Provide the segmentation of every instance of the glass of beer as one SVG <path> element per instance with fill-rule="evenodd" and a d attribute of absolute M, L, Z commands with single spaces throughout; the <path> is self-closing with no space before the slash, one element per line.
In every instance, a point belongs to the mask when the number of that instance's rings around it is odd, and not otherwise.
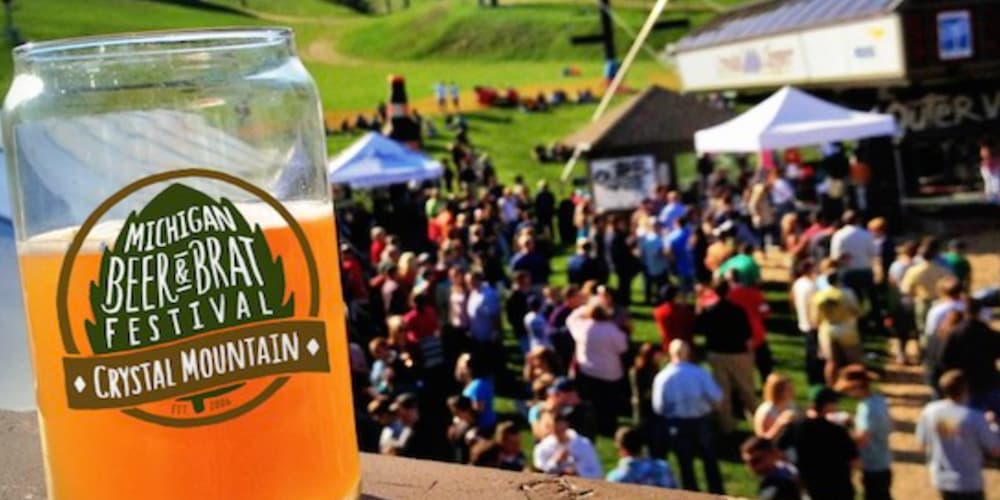
<path fill-rule="evenodd" d="M 54 499 L 177 499 L 181 498 L 296 499 L 357 498 L 359 470 L 333 209 L 326 180 L 324 128 L 316 86 L 296 55 L 290 30 L 253 28 L 128 34 L 30 44 L 14 49 L 15 77 L 4 104 L 3 129 L 49 494 Z"/>

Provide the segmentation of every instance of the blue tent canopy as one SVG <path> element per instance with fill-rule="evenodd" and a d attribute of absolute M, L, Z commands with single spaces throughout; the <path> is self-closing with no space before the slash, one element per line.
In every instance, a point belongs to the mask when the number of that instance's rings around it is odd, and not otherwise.
<path fill-rule="evenodd" d="M 370 188 L 437 178 L 442 175 L 443 169 L 441 164 L 422 153 L 408 149 L 400 143 L 376 133 L 369 132 L 334 158 L 328 164 L 328 181 L 332 184 L 348 184 L 354 188 Z"/>
<path fill-rule="evenodd" d="M 11 209 L 2 147 L 0 150 L 0 316 L 3 326 L 0 330 L 0 409 L 24 410 L 34 407 L 33 390 L 22 300 L 14 236 L 11 218 Z"/>

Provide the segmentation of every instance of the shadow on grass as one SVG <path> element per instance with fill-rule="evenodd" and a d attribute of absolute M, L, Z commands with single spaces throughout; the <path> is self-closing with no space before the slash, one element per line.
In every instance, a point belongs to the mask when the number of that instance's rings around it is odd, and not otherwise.
<path fill-rule="evenodd" d="M 229 6 L 212 3 L 207 3 L 202 0 L 153 0 L 160 3 L 178 5 L 185 7 L 198 9 L 208 11 L 218 12 L 238 15 L 246 17 L 253 17 L 245 11 Z"/>
<path fill-rule="evenodd" d="M 719 460 L 729 462 L 738 463 L 742 463 L 742 458 L 740 454 L 740 446 L 753 434 L 749 431 L 740 429 L 726 435 L 719 436 L 716 443 L 717 455 Z"/>
<path fill-rule="evenodd" d="M 501 115 L 493 113 L 471 112 L 464 115 L 467 120 L 471 122 L 478 122 L 491 123 L 495 124 L 499 123 L 503 124 L 513 122 L 512 118 L 506 114 Z"/>

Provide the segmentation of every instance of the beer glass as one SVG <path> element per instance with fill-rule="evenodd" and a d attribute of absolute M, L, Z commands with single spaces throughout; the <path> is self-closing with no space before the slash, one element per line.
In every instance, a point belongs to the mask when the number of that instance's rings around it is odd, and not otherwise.
<path fill-rule="evenodd" d="M 3 129 L 49 494 L 54 499 L 343 498 L 358 496 L 359 472 L 333 210 L 326 181 L 324 132 L 316 86 L 296 55 L 290 30 L 277 28 L 163 32 L 74 39 L 25 45 L 14 50 L 15 77 L 4 104 Z"/>

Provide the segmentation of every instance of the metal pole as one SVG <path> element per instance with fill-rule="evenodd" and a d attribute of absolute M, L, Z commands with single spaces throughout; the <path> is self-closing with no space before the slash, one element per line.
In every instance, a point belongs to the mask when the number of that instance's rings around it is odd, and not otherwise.
<path fill-rule="evenodd" d="M 620 86 L 631 65 L 645 41 L 651 32 L 658 18 L 670 0 L 658 0 L 654 6 L 641 29 L 632 44 L 626 56 L 612 81 L 607 88 L 603 96 L 601 101 L 592 117 L 592 121 L 596 121 L 602 116 L 610 102 Z"/>
<path fill-rule="evenodd" d="M 610 13 L 610 0 L 599 0 L 600 19 L 602 30 L 603 44 L 606 63 L 616 61 L 616 53 L 614 43 L 614 35 Z"/>
<path fill-rule="evenodd" d="M 579 144 L 574 147 L 574 150 L 570 158 L 562 171 L 560 178 L 562 182 L 568 181 L 580 157 L 585 151 L 589 149 L 589 145 Z"/>

